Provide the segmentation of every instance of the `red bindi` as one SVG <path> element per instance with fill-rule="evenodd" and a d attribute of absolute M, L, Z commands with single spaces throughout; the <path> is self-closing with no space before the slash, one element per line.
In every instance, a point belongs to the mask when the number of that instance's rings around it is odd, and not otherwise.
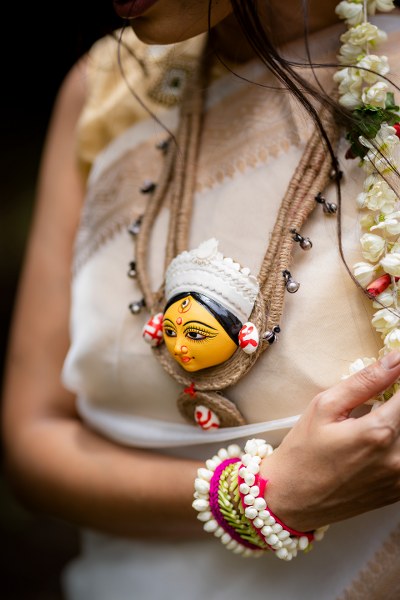
<path fill-rule="evenodd" d="M 176 320 L 176 324 L 181 325 L 182 323 L 182 318 L 180 317 L 179 316 Z"/>

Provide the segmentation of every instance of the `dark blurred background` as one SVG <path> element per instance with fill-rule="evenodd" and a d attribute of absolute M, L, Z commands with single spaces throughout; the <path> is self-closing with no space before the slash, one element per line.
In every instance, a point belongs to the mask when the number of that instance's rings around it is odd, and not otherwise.
<path fill-rule="evenodd" d="M 84 54 L 95 40 L 122 24 L 113 11 L 112 0 L 70 0 L 62 2 L 5 3 L 0 40 L 2 46 L 1 97 L 3 118 L 0 148 L 1 228 L 0 274 L 1 278 L 0 312 L 1 316 L 0 375 L 2 385 L 9 326 L 35 198 L 36 178 L 47 126 L 57 91 L 66 73 L 78 58 Z M 0 469 L 0 595 L 3 600 L 62 600 L 59 578 L 63 566 L 79 551 L 78 533 L 71 525 L 45 516 L 31 513 L 18 503 Z"/>

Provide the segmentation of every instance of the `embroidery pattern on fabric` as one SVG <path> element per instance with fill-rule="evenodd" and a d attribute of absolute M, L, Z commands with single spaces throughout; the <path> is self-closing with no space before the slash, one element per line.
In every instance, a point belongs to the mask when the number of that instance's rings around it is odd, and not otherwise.
<path fill-rule="evenodd" d="M 286 152 L 293 146 L 299 146 L 301 136 L 297 126 L 294 122 L 289 103 L 282 102 L 282 97 L 277 93 L 275 99 L 267 104 L 261 101 L 260 90 L 251 88 L 250 84 L 231 97 L 223 99 L 207 113 L 207 123 L 204 135 L 204 145 L 208 150 L 201 155 L 195 192 L 204 192 L 229 179 L 233 179 L 236 175 L 266 164 L 274 158 Z M 76 250 L 73 270 L 75 274 L 98 249 L 125 228 L 135 217 L 142 213 L 146 200 L 138 191 L 141 181 L 141 173 L 154 180 L 158 180 L 159 160 L 154 160 L 155 154 L 160 151 L 155 149 L 156 139 L 153 138 L 127 151 L 122 157 L 115 160 L 101 173 L 89 190 L 83 209 L 81 221 L 76 240 Z M 222 114 L 228 112 L 234 114 L 238 106 L 242 106 L 241 119 L 246 119 L 247 130 L 241 133 L 238 129 L 236 144 L 228 143 L 231 133 L 220 126 Z M 288 124 L 285 134 L 278 133 L 282 119 L 286 120 Z M 220 153 L 224 145 L 224 154 Z"/>

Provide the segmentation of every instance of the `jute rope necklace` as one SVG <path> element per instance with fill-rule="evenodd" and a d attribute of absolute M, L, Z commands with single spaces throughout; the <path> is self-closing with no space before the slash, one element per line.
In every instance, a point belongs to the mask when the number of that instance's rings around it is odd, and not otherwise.
<path fill-rule="evenodd" d="M 311 135 L 281 203 L 272 233 L 265 231 L 269 242 L 257 277 L 258 289 L 245 333 L 257 331 L 256 340 L 250 344 L 251 353 L 238 347 L 228 359 L 219 364 L 193 371 L 183 368 L 185 357 L 179 362 L 163 340 L 169 341 L 165 334 L 176 338 L 175 322 L 167 330 L 164 317 L 166 312 L 165 280 L 160 289 L 153 291 L 150 284 L 148 269 L 149 242 L 155 221 L 167 197 L 171 198 L 168 234 L 165 255 L 166 274 L 172 263 L 179 258 L 175 271 L 179 273 L 179 261 L 182 256 L 182 265 L 192 261 L 194 270 L 199 269 L 208 287 L 207 273 L 203 271 L 208 256 L 203 260 L 201 252 L 192 256 L 187 253 L 189 229 L 192 213 L 197 164 L 203 126 L 205 95 L 208 79 L 209 51 L 207 45 L 198 66 L 186 88 L 182 103 L 176 141 L 165 146 L 165 164 L 160 180 L 151 194 L 144 214 L 131 230 L 135 243 L 135 273 L 143 295 L 143 300 L 130 306 L 133 313 L 139 312 L 141 306 L 145 306 L 153 317 L 143 331 L 153 347 L 153 351 L 165 371 L 185 388 L 177 400 L 180 413 L 192 423 L 200 424 L 203 428 L 232 426 L 244 424 L 245 420 L 233 402 L 222 395 L 221 391 L 233 385 L 246 375 L 262 354 L 275 340 L 280 330 L 280 324 L 286 292 L 296 292 L 299 286 L 290 273 L 293 248 L 298 242 L 305 251 L 311 248 L 312 242 L 299 233 L 310 214 L 319 202 L 327 213 L 336 211 L 336 206 L 326 202 L 321 194 L 332 175 L 332 159 L 321 139 L 320 131 L 316 131 Z M 327 113 L 321 116 L 327 136 L 334 145 L 338 137 L 338 127 Z M 210 263 L 214 269 L 221 267 L 221 278 L 234 261 L 220 258 L 212 249 Z M 186 298 L 178 308 L 183 315 L 190 299 Z M 186 296 L 191 296 L 192 288 L 189 282 Z M 239 274 L 244 280 L 247 272 L 243 268 Z M 176 322 L 180 327 L 183 318 L 177 317 Z M 211 326 L 210 340 L 216 337 Z"/>

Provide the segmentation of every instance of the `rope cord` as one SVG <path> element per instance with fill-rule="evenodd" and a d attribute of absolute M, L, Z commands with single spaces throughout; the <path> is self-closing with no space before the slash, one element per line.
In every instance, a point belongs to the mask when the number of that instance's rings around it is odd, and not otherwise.
<path fill-rule="evenodd" d="M 171 197 L 169 223 L 165 256 L 165 270 L 175 256 L 188 248 L 199 151 L 204 120 L 206 91 L 209 72 L 209 45 L 206 44 L 202 57 L 184 92 L 176 140 L 177 145 L 170 143 L 160 181 L 148 204 L 136 242 L 136 260 L 138 279 L 147 306 L 152 314 L 163 310 L 163 286 L 155 292 L 151 292 L 147 270 L 150 239 L 153 225 L 161 208 Z M 282 272 L 289 270 L 292 259 L 294 243 L 292 229 L 300 230 L 316 205 L 315 196 L 326 188 L 332 169 L 332 155 L 328 152 L 319 130 L 315 129 L 308 142 L 283 198 L 258 275 L 260 289 L 250 319 L 261 332 L 271 329 L 280 323 L 284 305 L 286 282 Z M 205 393 L 214 406 L 221 398 L 221 406 L 229 402 L 217 392 L 234 384 L 248 372 L 269 345 L 261 342 L 254 354 L 245 354 L 240 349 L 225 363 L 194 373 L 186 373 L 169 353 L 164 344 L 152 349 L 163 367 L 178 383 L 188 386 L 194 382 L 196 391 L 202 393 L 204 403 L 207 404 Z M 337 142 L 339 132 L 332 115 L 326 108 L 320 116 L 331 144 Z M 191 419 L 192 405 L 183 400 L 185 416 Z"/>

